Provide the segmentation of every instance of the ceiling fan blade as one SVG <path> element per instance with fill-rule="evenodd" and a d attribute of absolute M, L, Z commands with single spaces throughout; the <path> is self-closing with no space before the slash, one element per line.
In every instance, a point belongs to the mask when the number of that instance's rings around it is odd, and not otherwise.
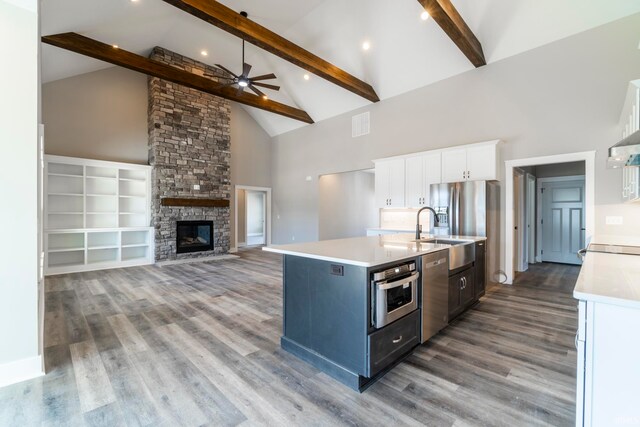
<path fill-rule="evenodd" d="M 225 67 L 219 64 L 215 64 L 216 67 L 227 73 L 235 78 L 239 77 L 238 76 L 229 70 Z"/>
<path fill-rule="evenodd" d="M 248 77 L 249 74 L 252 67 L 251 65 L 245 62 L 243 65 L 243 67 L 242 76 L 247 77 Z"/>
<path fill-rule="evenodd" d="M 279 86 L 268 84 L 257 82 L 253 82 L 252 80 L 252 85 L 253 85 L 266 88 L 277 91 L 280 89 L 280 86 Z"/>
<path fill-rule="evenodd" d="M 250 79 L 253 81 L 265 80 L 278 78 L 272 73 L 268 74 L 262 75 L 259 76 L 253 77 Z"/>
<path fill-rule="evenodd" d="M 258 89 L 252 84 L 250 84 L 249 87 L 254 93 L 259 96 L 266 99 L 267 98 L 269 98 L 265 94 Z"/>

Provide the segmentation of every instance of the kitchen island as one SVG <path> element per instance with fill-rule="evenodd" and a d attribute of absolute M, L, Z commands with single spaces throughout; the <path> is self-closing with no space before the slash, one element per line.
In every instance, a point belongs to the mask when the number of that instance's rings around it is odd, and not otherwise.
<path fill-rule="evenodd" d="M 444 297 L 439 302 L 446 314 L 448 302 L 447 294 L 447 276 L 448 252 L 453 245 L 426 241 L 437 237 L 424 234 L 419 242 L 411 234 L 363 237 L 267 247 L 263 250 L 283 254 L 283 332 L 281 347 L 355 390 L 362 391 L 404 358 L 421 342 L 422 306 L 419 301 L 423 291 L 421 277 L 423 256 L 436 253 L 442 254 L 435 263 L 444 263 Z M 472 245 L 485 240 L 481 237 L 446 236 L 447 241 Z M 384 304 L 377 304 L 381 297 L 385 299 Z"/>

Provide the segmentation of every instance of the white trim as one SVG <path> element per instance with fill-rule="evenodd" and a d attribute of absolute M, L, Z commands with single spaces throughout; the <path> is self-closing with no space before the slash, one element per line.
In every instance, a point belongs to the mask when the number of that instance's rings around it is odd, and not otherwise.
<path fill-rule="evenodd" d="M 538 178 L 538 182 L 559 182 L 570 181 L 581 180 L 585 179 L 585 175 L 574 175 L 570 176 L 552 177 Z"/>
<path fill-rule="evenodd" d="M 19 8 L 21 8 L 33 13 L 37 13 L 38 11 L 38 1 L 36 0 L 4 0 L 8 3 Z"/>
<path fill-rule="evenodd" d="M 238 191 L 241 190 L 257 191 L 266 192 L 266 244 L 267 246 L 271 245 L 271 213 L 272 193 L 272 189 L 269 187 L 262 187 L 239 185 L 235 185 L 234 194 L 234 243 L 233 241 L 235 252 L 239 246 L 238 239 Z"/>
<path fill-rule="evenodd" d="M 514 191 L 513 178 L 514 168 L 520 167 L 562 163 L 581 161 L 585 161 L 585 240 L 588 242 L 593 235 L 595 230 L 595 163 L 596 151 L 586 151 L 584 152 L 572 153 L 513 160 L 505 161 L 505 177 L 506 191 L 505 212 L 505 266 L 506 284 L 512 284 L 514 276 L 513 254 L 514 238 Z"/>
<path fill-rule="evenodd" d="M 35 357 L 23 359 L 16 361 L 0 365 L 0 387 L 6 386 L 39 377 L 45 375 L 42 355 L 41 357 L 40 355 Z"/>
<path fill-rule="evenodd" d="M 527 264 L 534 264 L 536 261 L 536 254 L 537 240 L 536 235 L 538 227 L 536 221 L 538 217 L 535 211 L 537 204 L 536 200 L 537 194 L 537 179 L 533 174 L 527 173 L 526 176 L 526 199 L 525 204 L 527 224 Z M 533 184 L 533 194 L 531 194 L 531 184 Z M 533 215 L 532 214 L 531 210 L 534 210 Z"/>

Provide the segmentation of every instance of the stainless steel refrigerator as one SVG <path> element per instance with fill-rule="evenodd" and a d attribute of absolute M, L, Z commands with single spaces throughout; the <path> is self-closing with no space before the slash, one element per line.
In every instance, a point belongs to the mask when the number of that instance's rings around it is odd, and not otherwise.
<path fill-rule="evenodd" d="M 487 237 L 487 282 L 496 283 L 500 280 L 500 251 L 499 247 L 500 237 L 500 189 L 498 181 L 468 181 L 464 182 L 441 184 L 432 184 L 430 188 L 431 207 L 435 209 L 438 214 L 439 226 L 435 228 L 434 233 L 442 235 L 475 236 Z"/>

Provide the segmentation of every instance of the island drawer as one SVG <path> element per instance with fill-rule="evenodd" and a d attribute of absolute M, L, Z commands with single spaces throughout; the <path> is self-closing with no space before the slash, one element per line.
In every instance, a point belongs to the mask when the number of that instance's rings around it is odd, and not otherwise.
<path fill-rule="evenodd" d="M 420 311 L 416 310 L 411 313 L 383 328 L 369 335 L 368 340 L 369 363 L 368 372 L 370 378 L 394 362 L 419 344 L 420 336 Z"/>

